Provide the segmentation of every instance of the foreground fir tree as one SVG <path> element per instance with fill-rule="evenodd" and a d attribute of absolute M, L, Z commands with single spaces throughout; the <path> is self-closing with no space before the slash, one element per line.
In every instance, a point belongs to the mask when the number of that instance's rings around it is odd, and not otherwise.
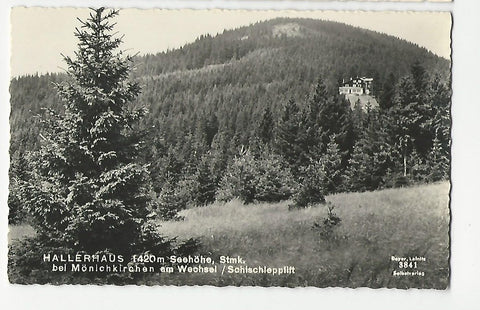
<path fill-rule="evenodd" d="M 75 35 L 79 40 L 78 49 L 74 58 L 64 57 L 68 67 L 69 82 L 57 85 L 59 94 L 64 103 L 64 111 L 58 114 L 52 110 L 48 111 L 46 118 L 42 121 L 45 127 L 41 135 L 43 140 L 39 151 L 31 155 L 29 180 L 22 185 L 22 201 L 29 209 L 37 233 L 36 246 L 61 248 L 65 251 L 83 251 L 87 253 L 110 253 L 128 255 L 147 251 L 168 256 L 172 248 L 170 242 L 159 235 L 155 226 L 149 219 L 153 214 L 150 195 L 151 189 L 146 166 L 138 164 L 137 157 L 141 148 L 141 136 L 134 126 L 144 113 L 143 109 L 134 108 L 133 102 L 141 90 L 137 84 L 128 81 L 131 58 L 117 51 L 122 41 L 112 35 L 113 25 L 110 21 L 118 11 L 105 12 L 102 8 L 92 12 L 80 29 L 76 29 Z"/>

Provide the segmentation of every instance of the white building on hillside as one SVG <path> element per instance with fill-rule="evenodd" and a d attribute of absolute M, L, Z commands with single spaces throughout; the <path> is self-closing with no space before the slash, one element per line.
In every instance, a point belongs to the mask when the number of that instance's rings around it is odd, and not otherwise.
<path fill-rule="evenodd" d="M 346 95 L 351 94 L 364 95 L 362 94 L 370 95 L 372 92 L 372 86 L 373 78 L 362 77 L 358 77 L 356 78 L 350 78 L 350 80 L 346 82 L 343 79 L 342 86 L 339 87 L 339 94 L 344 94 Z"/>

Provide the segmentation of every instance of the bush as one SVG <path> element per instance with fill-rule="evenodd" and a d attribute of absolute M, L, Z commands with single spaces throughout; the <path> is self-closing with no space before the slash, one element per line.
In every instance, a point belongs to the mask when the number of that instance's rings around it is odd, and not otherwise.
<path fill-rule="evenodd" d="M 293 196 L 293 204 L 289 206 L 289 209 L 304 208 L 315 205 L 321 203 L 325 203 L 325 190 L 323 186 L 324 177 L 325 173 L 321 161 L 316 161 L 309 164 L 306 168 L 302 168 L 301 172 L 302 174 L 301 182 L 297 191 Z"/>
<path fill-rule="evenodd" d="M 396 177 L 394 181 L 394 187 L 401 187 L 408 186 L 410 183 L 410 181 L 408 177 L 406 176 L 400 175 Z"/>
<path fill-rule="evenodd" d="M 184 218 L 180 216 L 179 217 L 178 212 L 186 208 L 188 196 L 183 196 L 184 193 L 180 192 L 176 189 L 179 188 L 174 184 L 167 182 L 164 186 L 157 200 L 157 204 L 156 213 L 164 220 L 181 220 Z M 179 187 L 182 189 L 185 187 Z"/>
<path fill-rule="evenodd" d="M 314 222 L 312 229 L 318 231 L 321 238 L 325 241 L 333 241 L 337 239 L 334 233 L 334 228 L 341 224 L 341 220 L 333 211 L 335 206 L 329 202 L 327 205 L 327 217 L 322 219 L 321 223 Z"/>
<path fill-rule="evenodd" d="M 294 180 L 289 168 L 284 164 L 280 156 L 269 154 L 257 161 L 257 167 L 255 177 L 255 201 L 276 202 L 289 199 L 293 193 L 296 187 Z"/>
<path fill-rule="evenodd" d="M 263 154 L 256 159 L 248 150 L 235 158 L 233 162 L 229 165 L 223 178 L 221 179 L 217 193 L 217 200 L 224 201 L 228 201 L 237 197 L 245 203 L 250 203 L 255 201 L 270 202 L 275 202 L 287 199 L 292 195 L 296 186 L 289 168 L 283 162 L 280 156 L 272 154 Z"/>
<path fill-rule="evenodd" d="M 255 159 L 248 151 L 235 157 L 232 163 L 229 164 L 223 177 L 220 182 L 216 195 L 217 200 L 224 201 L 228 201 L 232 199 L 237 198 L 241 200 L 245 203 L 249 203 L 253 202 L 255 195 L 255 184 L 254 180 L 255 176 Z"/>

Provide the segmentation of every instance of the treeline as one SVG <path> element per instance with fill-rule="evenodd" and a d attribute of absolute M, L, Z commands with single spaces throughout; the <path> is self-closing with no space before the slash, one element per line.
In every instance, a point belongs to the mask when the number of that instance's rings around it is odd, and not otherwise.
<path fill-rule="evenodd" d="M 277 201 L 292 198 L 295 205 L 302 207 L 323 200 L 324 195 L 344 191 L 363 191 L 447 179 L 449 175 L 450 149 L 450 93 L 449 84 L 442 82 L 441 77 L 429 75 L 420 63 L 413 63 L 410 73 L 391 86 L 392 92 L 391 101 L 380 101 L 380 107 L 363 109 L 359 102 L 353 110 L 343 96 L 328 92 L 323 80 L 319 80 L 313 93 L 308 95 L 307 104 L 300 104 L 293 100 L 285 102 L 279 117 L 275 117 L 269 107 L 265 108 L 259 122 L 250 123 L 252 134 L 245 142 L 234 131 L 220 130 L 214 113 L 197 119 L 197 129 L 176 144 L 166 143 L 159 135 L 150 140 L 145 160 L 150 163 L 155 190 L 163 210 L 191 205 L 203 205 L 219 200 L 241 199 L 247 203 L 255 201 Z"/>
<path fill-rule="evenodd" d="M 312 203 L 322 202 L 326 194 L 347 191 L 361 191 L 405 185 L 420 182 L 431 182 L 449 178 L 450 156 L 450 88 L 439 76 L 428 74 L 418 61 L 411 66 L 411 72 L 392 85 L 384 85 L 391 89 L 391 97 L 386 102 L 387 95 L 379 98 L 380 107 L 363 109 L 358 101 L 353 111 L 344 96 L 329 92 L 323 80 L 319 79 L 311 94 L 306 94 L 307 99 L 301 102 L 291 99 L 284 102 L 280 113 L 276 114 L 266 105 L 257 123 L 244 116 L 250 128 L 248 139 L 242 139 L 242 135 L 235 131 L 235 127 L 221 127 L 217 114 L 200 111 L 196 118 L 190 120 L 193 131 L 176 133 L 167 121 L 174 122 L 179 118 L 165 118 L 160 131 L 151 123 L 143 126 L 145 142 L 140 160 L 148 164 L 152 185 L 151 194 L 157 202 L 157 211 L 164 219 L 176 219 L 178 210 L 195 205 L 206 205 L 216 200 L 229 200 L 237 197 L 245 202 L 293 200 L 293 206 L 304 207 Z M 22 208 L 15 199 L 15 179 L 21 178 L 29 167 L 23 156 L 12 156 L 10 208 L 12 222 L 23 218 Z"/>

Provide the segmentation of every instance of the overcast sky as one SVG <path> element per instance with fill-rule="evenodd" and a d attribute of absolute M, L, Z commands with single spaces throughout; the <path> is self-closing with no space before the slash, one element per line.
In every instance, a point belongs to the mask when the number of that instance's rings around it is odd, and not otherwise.
<path fill-rule="evenodd" d="M 177 48 L 193 40 L 202 34 L 208 33 L 214 35 L 222 31 L 277 17 L 301 17 L 334 20 L 356 26 L 381 32 L 402 38 L 424 47 L 436 54 L 446 58 L 450 58 L 450 35 L 451 21 L 450 14 L 445 12 L 436 13 L 426 12 L 378 12 L 288 11 L 214 10 L 198 10 L 184 9 L 178 10 L 146 9 L 122 9 L 118 17 L 116 29 L 120 34 L 125 34 L 123 49 L 127 49 L 132 54 L 156 53 L 167 49 Z M 11 10 L 11 75 L 16 76 L 25 74 L 63 71 L 65 67 L 60 53 L 71 56 L 76 47 L 77 40 L 73 35 L 74 30 L 79 24 L 77 17 L 85 20 L 88 15 L 88 9 L 70 8 L 30 8 L 18 7 Z"/>

